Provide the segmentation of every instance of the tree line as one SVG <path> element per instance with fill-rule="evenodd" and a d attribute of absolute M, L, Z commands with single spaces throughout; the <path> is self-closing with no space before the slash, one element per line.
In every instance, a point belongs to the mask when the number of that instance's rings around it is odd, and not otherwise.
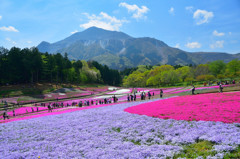
<path fill-rule="evenodd" d="M 108 68 L 108 66 L 99 64 L 98 62 L 94 61 L 74 60 L 70 61 L 66 52 L 63 57 L 63 55 L 59 53 L 55 54 L 43 53 L 39 52 L 37 48 L 34 47 L 29 49 L 30 48 L 19 49 L 21 48 L 14 47 L 9 50 L 2 47 L 0 49 L 0 84 L 7 84 L 32 83 L 36 82 L 65 83 L 73 83 L 77 84 L 92 83 L 98 83 L 112 85 L 121 85 L 121 80 L 119 71 Z"/>
<path fill-rule="evenodd" d="M 237 58 L 227 63 L 220 60 L 212 62 L 205 64 L 200 64 L 195 66 L 189 65 L 191 66 L 179 66 L 181 65 L 175 66 L 167 65 L 155 66 L 151 67 L 142 65 L 139 66 L 129 74 L 124 77 L 123 82 L 123 86 L 130 87 L 141 87 L 152 86 L 156 87 L 163 86 L 182 84 L 185 82 L 185 84 L 191 84 L 192 82 L 196 82 L 200 81 L 206 83 L 212 81 L 217 80 L 221 81 L 225 79 L 232 80 L 240 77 L 240 62 Z"/>
<path fill-rule="evenodd" d="M 37 48 L 26 48 L 22 49 L 14 47 L 9 50 L 2 47 L 0 49 L 0 84 L 7 84 L 30 83 L 39 82 L 62 83 L 73 83 L 77 84 L 96 83 L 120 86 L 121 85 L 128 87 L 135 87 L 160 86 L 175 85 L 179 83 L 190 83 L 194 81 L 203 81 L 208 82 L 214 80 L 232 79 L 240 77 L 240 61 L 236 59 L 226 63 L 220 60 L 204 64 L 184 66 L 179 65 L 175 66 L 168 65 L 150 66 L 141 65 L 135 68 L 127 68 L 120 72 L 117 70 L 110 69 L 108 66 L 100 64 L 95 61 L 73 60 L 69 60 L 67 53 L 63 55 L 59 53 L 55 54 L 43 53 L 39 52 Z"/>

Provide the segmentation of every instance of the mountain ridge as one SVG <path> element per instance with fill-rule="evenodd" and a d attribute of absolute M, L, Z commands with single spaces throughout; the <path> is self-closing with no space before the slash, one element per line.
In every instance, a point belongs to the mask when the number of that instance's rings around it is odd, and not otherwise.
<path fill-rule="evenodd" d="M 162 41 L 154 38 L 146 37 L 134 38 L 123 32 L 111 31 L 106 30 L 95 27 L 91 27 L 81 32 L 78 32 L 64 39 L 54 43 L 49 43 L 45 41 L 41 42 L 37 47 L 40 52 L 56 53 L 60 53 L 64 54 L 66 51 L 71 59 L 90 60 L 94 60 L 99 62 L 99 63 L 108 65 L 110 68 L 119 69 L 123 69 L 129 67 L 135 67 L 139 65 L 146 65 L 169 64 L 174 65 L 181 64 L 181 65 L 205 63 L 217 60 L 223 60 L 224 62 L 228 62 L 235 58 L 240 59 L 240 53 L 236 54 L 232 54 L 215 52 L 189 52 L 176 48 L 171 47 Z"/>

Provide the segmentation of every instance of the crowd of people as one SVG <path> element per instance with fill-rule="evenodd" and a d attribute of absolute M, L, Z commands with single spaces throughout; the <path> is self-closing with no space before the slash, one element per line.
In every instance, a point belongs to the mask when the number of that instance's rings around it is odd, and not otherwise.
<path fill-rule="evenodd" d="M 45 104 L 47 103 L 41 103 L 40 105 L 45 107 L 47 104 L 48 110 L 48 112 L 52 112 L 53 109 L 67 107 L 72 106 L 76 106 L 80 107 L 94 105 L 109 104 L 113 102 L 114 103 L 115 103 L 119 100 L 118 99 L 115 95 L 110 98 L 106 98 L 97 100 L 93 101 L 95 100 L 86 100 L 77 102 L 67 103 L 64 104 L 63 102 L 59 103 L 60 102 L 56 102 Z"/>
<path fill-rule="evenodd" d="M 149 90 L 147 93 L 144 91 L 140 92 L 139 90 L 140 95 L 140 99 L 143 100 L 147 99 L 145 98 L 148 97 L 148 99 L 152 99 L 150 98 L 152 97 L 156 94 L 153 92 L 151 93 Z M 132 101 L 136 101 L 137 97 L 136 93 L 138 92 L 132 91 L 135 93 L 131 94 L 128 94 L 127 99 L 128 102 Z M 160 89 L 160 98 L 164 97 L 163 96 L 163 91 L 164 90 Z"/>

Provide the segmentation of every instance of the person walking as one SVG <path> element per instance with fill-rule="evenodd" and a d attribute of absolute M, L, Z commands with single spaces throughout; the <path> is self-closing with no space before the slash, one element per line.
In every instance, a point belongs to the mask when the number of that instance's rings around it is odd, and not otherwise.
<path fill-rule="evenodd" d="M 152 93 L 148 92 L 148 97 L 150 101 L 151 98 L 151 94 Z"/>
<path fill-rule="evenodd" d="M 17 116 L 15 114 L 15 110 L 13 108 L 13 112 L 12 110 L 13 114 L 13 116 Z"/>
<path fill-rule="evenodd" d="M 221 83 L 219 86 L 219 92 L 222 93 L 223 91 L 223 87 Z"/>
<path fill-rule="evenodd" d="M 192 91 L 192 95 L 195 95 L 195 92 L 194 94 L 195 90 L 195 86 L 193 85 Z"/>
<path fill-rule="evenodd" d="M 160 89 L 160 98 L 164 97 L 163 96 L 163 91 L 164 90 Z"/>
<path fill-rule="evenodd" d="M 4 110 L 3 117 L 5 121 L 6 118 L 9 119 L 8 113 L 5 111 Z"/>
<path fill-rule="evenodd" d="M 48 112 L 52 112 L 52 108 L 50 104 L 48 106 Z"/>

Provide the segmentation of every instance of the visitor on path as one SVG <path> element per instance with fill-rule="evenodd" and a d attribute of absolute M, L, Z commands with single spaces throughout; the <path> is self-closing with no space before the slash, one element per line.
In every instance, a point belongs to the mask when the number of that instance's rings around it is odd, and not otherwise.
<path fill-rule="evenodd" d="M 116 103 L 117 101 L 115 94 L 113 97 L 113 102 Z"/>
<path fill-rule="evenodd" d="M 128 103 L 130 101 L 130 97 L 128 93 L 127 99 Z"/>
<path fill-rule="evenodd" d="M 195 95 L 195 92 L 194 94 L 195 90 L 195 86 L 193 85 L 192 91 L 192 95 Z"/>
<path fill-rule="evenodd" d="M 164 90 L 160 89 L 160 98 L 164 97 L 163 96 L 163 91 Z"/>
<path fill-rule="evenodd" d="M 8 113 L 5 111 L 4 110 L 3 117 L 5 121 L 6 118 L 9 119 Z"/>
<path fill-rule="evenodd" d="M 134 92 L 134 101 L 136 101 L 136 94 Z"/>
<path fill-rule="evenodd" d="M 104 104 L 107 104 L 107 100 L 108 99 L 104 98 Z"/>
<path fill-rule="evenodd" d="M 151 98 L 151 94 L 152 93 L 148 92 L 148 97 L 150 101 Z"/>
<path fill-rule="evenodd" d="M 219 92 L 222 93 L 223 91 L 223 87 L 221 83 L 219 86 Z"/>
<path fill-rule="evenodd" d="M 49 103 L 48 108 L 48 112 L 52 112 L 52 108 Z"/>
<path fill-rule="evenodd" d="M 13 116 L 17 116 L 15 114 L 15 110 L 13 108 L 13 112 L 12 110 L 13 114 Z"/>

